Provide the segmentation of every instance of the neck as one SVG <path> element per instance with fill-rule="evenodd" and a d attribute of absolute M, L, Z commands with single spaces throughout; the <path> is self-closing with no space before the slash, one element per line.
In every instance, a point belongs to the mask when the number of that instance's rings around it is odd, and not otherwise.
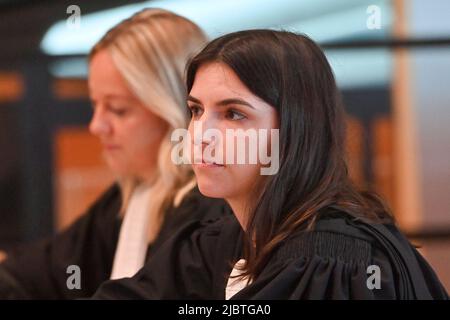
<path fill-rule="evenodd" d="M 155 181 L 156 177 L 156 170 L 152 170 L 144 174 L 142 174 L 138 176 L 138 179 L 139 183 L 147 186 L 151 186 Z"/>
<path fill-rule="evenodd" d="M 241 198 L 233 198 L 225 199 L 228 203 L 232 209 L 234 214 L 239 222 L 244 231 L 246 229 L 248 214 L 248 205 L 247 207 L 248 201 L 243 197 Z"/>

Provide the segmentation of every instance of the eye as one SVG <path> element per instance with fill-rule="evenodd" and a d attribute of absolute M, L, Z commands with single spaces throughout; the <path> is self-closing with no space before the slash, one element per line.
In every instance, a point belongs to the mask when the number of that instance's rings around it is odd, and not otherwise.
<path fill-rule="evenodd" d="M 121 106 L 109 106 L 108 109 L 111 113 L 120 117 L 125 116 L 128 111 L 129 108 Z"/>
<path fill-rule="evenodd" d="M 197 105 L 188 105 L 189 111 L 190 109 L 191 117 L 196 118 L 194 117 L 199 117 L 202 113 L 203 111 L 201 107 Z"/>
<path fill-rule="evenodd" d="M 127 110 L 126 109 L 116 108 L 115 109 L 111 109 L 111 112 L 118 116 L 124 116 L 127 112 Z"/>
<path fill-rule="evenodd" d="M 226 113 L 225 117 L 230 120 L 235 121 L 241 120 L 246 118 L 246 116 L 242 113 L 233 109 L 230 109 L 226 111 Z"/>

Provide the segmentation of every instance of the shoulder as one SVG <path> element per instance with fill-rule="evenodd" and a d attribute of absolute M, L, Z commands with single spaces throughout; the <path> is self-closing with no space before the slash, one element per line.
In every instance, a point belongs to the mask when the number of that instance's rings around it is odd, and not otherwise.
<path fill-rule="evenodd" d="M 121 222 L 119 214 L 122 204 L 122 200 L 120 187 L 116 184 L 112 184 L 100 195 L 78 219 L 61 231 L 56 234 L 50 239 L 56 246 L 72 244 L 74 246 L 80 246 L 88 242 L 95 243 L 91 246 L 97 246 L 101 244 L 112 250 L 115 248 L 120 228 Z"/>
<path fill-rule="evenodd" d="M 91 223 L 98 220 L 104 221 L 105 220 L 110 220 L 117 221 L 119 218 L 119 213 L 122 203 L 122 199 L 120 187 L 115 183 L 107 188 L 100 196 L 96 198 L 94 202 L 90 204 L 86 210 L 69 228 L 74 225 L 80 224 Z"/>
<path fill-rule="evenodd" d="M 333 297 L 424 299 L 446 299 L 447 295 L 439 280 L 432 269 L 394 224 L 386 224 L 376 223 L 363 219 L 350 216 L 344 213 L 336 213 L 319 219 L 312 230 L 298 233 L 289 238 L 277 250 L 271 260 L 273 268 L 283 268 L 291 277 L 296 277 L 317 287 L 331 285 L 333 290 L 341 292 Z M 378 280 L 380 290 L 369 290 L 368 281 Z M 326 293 L 320 292 L 317 297 L 323 297 Z"/>
<path fill-rule="evenodd" d="M 116 184 L 112 184 L 92 203 L 82 215 L 64 230 L 59 235 L 68 233 L 71 234 L 75 232 L 77 233 L 86 230 L 92 230 L 87 233 L 95 233 L 100 230 L 109 234 L 110 232 L 117 233 L 121 223 L 119 214 L 122 204 L 122 199 L 120 187 Z"/>
<path fill-rule="evenodd" d="M 117 214 L 122 204 L 122 199 L 121 192 L 120 188 L 118 184 L 114 183 L 105 190 L 96 200 L 90 207 L 87 211 L 94 212 L 107 212 L 113 210 Z"/>
<path fill-rule="evenodd" d="M 276 252 L 276 260 L 294 259 L 300 257 L 309 257 L 316 256 L 328 259 L 336 259 L 346 263 L 361 263 L 365 265 L 369 265 L 375 255 L 379 255 L 378 251 L 386 245 L 371 231 L 371 227 L 377 224 L 361 220 L 344 213 L 335 212 L 331 214 L 323 216 L 316 222 L 311 230 L 299 232 L 290 237 Z M 387 226 L 378 224 L 376 228 L 381 228 L 387 232 L 391 232 L 390 230 L 396 230 L 394 225 Z M 399 235 L 391 233 L 394 238 Z"/>

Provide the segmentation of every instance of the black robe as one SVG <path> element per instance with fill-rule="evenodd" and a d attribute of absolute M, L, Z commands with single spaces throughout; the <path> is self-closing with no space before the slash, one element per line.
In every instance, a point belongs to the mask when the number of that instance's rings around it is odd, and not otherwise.
<path fill-rule="evenodd" d="M 236 294 L 232 299 L 447 299 L 448 295 L 429 265 L 393 225 L 372 224 L 341 213 L 331 213 L 320 218 L 312 231 L 297 233 L 284 242 L 275 252 L 262 272 L 254 282 Z M 185 227 L 158 249 L 153 258 L 134 277 L 110 281 L 103 284 L 92 298 L 96 299 L 224 299 L 226 285 L 233 265 L 241 256 L 241 244 L 243 231 L 234 217 L 224 217 L 213 223 L 193 222 Z M 380 282 L 378 287 L 371 277 L 374 273 L 369 267 L 374 265 L 379 267 Z"/>
<path fill-rule="evenodd" d="M 70 299 L 88 297 L 95 293 L 100 284 L 109 279 L 111 272 L 121 224 L 119 213 L 121 206 L 121 194 L 118 185 L 113 185 L 90 207 L 86 213 L 65 230 L 48 239 L 18 247 L 7 253 L 8 257 L 0 266 L 0 299 Z M 165 219 L 158 236 L 149 248 L 147 255 L 148 260 L 154 251 L 182 225 L 191 221 L 215 219 L 224 215 L 231 215 L 231 210 L 224 201 L 203 197 L 197 188 L 188 193 L 177 208 L 170 208 L 166 214 Z M 66 281 L 70 275 L 66 269 L 71 265 L 76 265 L 80 267 L 81 273 L 81 289 L 68 289 Z"/>

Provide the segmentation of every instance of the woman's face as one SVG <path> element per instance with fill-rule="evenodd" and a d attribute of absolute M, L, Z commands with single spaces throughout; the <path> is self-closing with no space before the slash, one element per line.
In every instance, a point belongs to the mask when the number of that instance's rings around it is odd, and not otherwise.
<path fill-rule="evenodd" d="M 224 198 L 233 206 L 233 201 L 248 201 L 247 197 L 251 194 L 255 184 L 261 177 L 261 163 L 259 159 L 251 164 L 249 160 L 250 142 L 244 151 L 237 149 L 238 144 L 234 138 L 234 148 L 227 148 L 231 141 L 226 138 L 221 140 L 205 138 L 199 139 L 195 131 L 195 126 L 201 124 L 203 132 L 210 129 L 216 129 L 220 132 L 222 137 L 226 137 L 226 131 L 235 132 L 239 129 L 249 132 L 248 130 L 258 133 L 258 129 L 278 129 L 278 117 L 275 108 L 265 102 L 250 91 L 227 65 L 220 63 L 209 63 L 200 67 L 196 74 L 194 83 L 188 98 L 188 105 L 192 114 L 189 130 L 192 141 L 192 151 L 199 147 L 203 152 L 201 161 L 195 160 L 204 163 L 194 164 L 193 168 L 196 175 L 200 191 L 206 196 Z M 207 155 L 213 153 L 204 150 L 214 144 L 216 148 L 215 152 L 221 155 L 223 162 L 212 164 L 213 160 Z M 245 152 L 245 164 L 238 164 L 237 155 Z M 270 145 L 271 141 L 267 136 L 265 144 Z M 231 157 L 227 157 L 230 150 L 234 150 Z M 230 164 L 229 158 L 234 160 Z"/>
<path fill-rule="evenodd" d="M 156 167 L 159 145 L 167 129 L 166 123 L 154 114 L 131 92 L 122 76 L 116 67 L 110 55 L 107 50 L 101 50 L 93 56 L 89 68 L 89 77 L 88 81 L 90 97 L 92 101 L 93 113 L 89 128 L 91 133 L 99 138 L 103 147 L 104 156 L 111 170 L 120 177 L 132 176 L 146 180 L 151 177 Z"/>

